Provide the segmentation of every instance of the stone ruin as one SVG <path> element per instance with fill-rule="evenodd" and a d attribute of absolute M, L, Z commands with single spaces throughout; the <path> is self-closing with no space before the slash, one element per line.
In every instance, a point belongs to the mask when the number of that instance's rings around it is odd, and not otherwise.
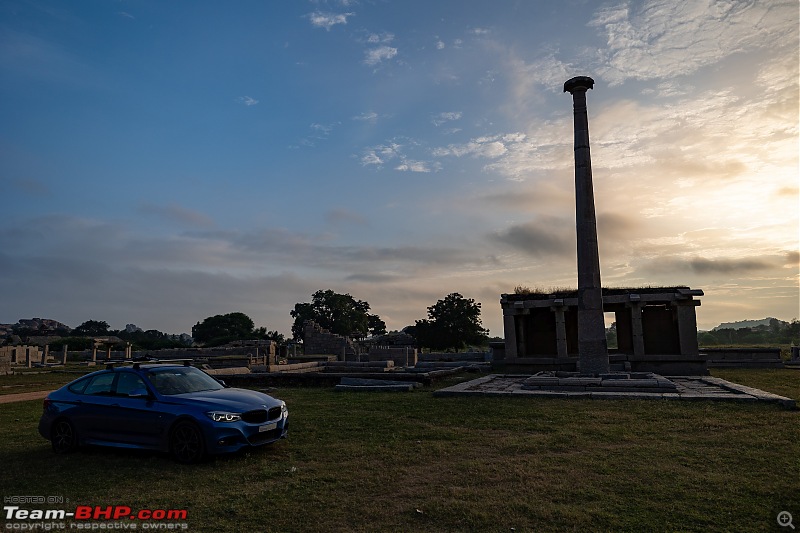
<path fill-rule="evenodd" d="M 608 352 L 610 371 L 656 372 L 669 375 L 702 375 L 707 373 L 705 357 L 699 353 L 695 309 L 701 303 L 696 297 L 703 295 L 703 291 L 684 287 L 604 289 L 602 300 L 602 311 L 615 313 L 618 347 Z M 558 370 L 565 371 L 579 371 L 579 339 L 577 290 L 552 294 L 503 294 L 501 298 L 505 336 L 505 362 L 507 366 L 522 371 Z"/>

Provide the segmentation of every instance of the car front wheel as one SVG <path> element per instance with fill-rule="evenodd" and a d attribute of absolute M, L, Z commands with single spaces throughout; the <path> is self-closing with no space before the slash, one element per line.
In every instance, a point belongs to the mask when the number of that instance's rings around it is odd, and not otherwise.
<path fill-rule="evenodd" d="M 186 464 L 196 463 L 202 461 L 205 456 L 205 449 L 202 432 L 195 424 L 187 421 L 178 422 L 171 432 L 170 437 L 170 452 L 173 458 L 178 462 Z"/>
<path fill-rule="evenodd" d="M 74 427 L 70 421 L 62 418 L 55 422 L 51 430 L 51 442 L 54 452 L 60 454 L 72 452 L 78 447 L 77 435 L 75 431 Z"/>

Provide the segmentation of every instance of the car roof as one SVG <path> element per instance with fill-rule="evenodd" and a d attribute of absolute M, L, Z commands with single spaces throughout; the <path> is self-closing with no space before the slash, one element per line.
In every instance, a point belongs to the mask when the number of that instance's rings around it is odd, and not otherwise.
<path fill-rule="evenodd" d="M 150 359 L 148 360 L 137 361 L 127 360 L 108 360 L 104 362 L 107 370 L 124 369 L 128 369 L 139 370 L 140 368 L 149 369 L 160 367 L 191 367 L 192 365 L 193 359 L 174 359 L 164 360 Z M 130 364 L 133 366 L 117 367 L 118 364 Z"/>

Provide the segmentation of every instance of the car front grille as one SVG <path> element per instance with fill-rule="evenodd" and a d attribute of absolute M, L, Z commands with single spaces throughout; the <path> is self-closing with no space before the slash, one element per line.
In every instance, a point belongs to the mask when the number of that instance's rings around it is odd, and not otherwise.
<path fill-rule="evenodd" d="M 281 415 L 281 406 L 270 408 L 268 411 L 263 409 L 253 410 L 246 412 L 241 415 L 242 420 L 248 423 L 257 424 L 261 424 L 271 420 L 279 419 Z"/>
<path fill-rule="evenodd" d="M 258 424 L 266 422 L 268 419 L 268 411 L 263 409 L 253 410 L 246 412 L 241 415 L 241 419 L 247 423 L 251 423 Z"/>

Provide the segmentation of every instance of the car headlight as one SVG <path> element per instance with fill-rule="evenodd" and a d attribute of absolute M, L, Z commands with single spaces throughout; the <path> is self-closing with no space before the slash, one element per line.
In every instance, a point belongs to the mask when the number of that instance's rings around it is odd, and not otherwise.
<path fill-rule="evenodd" d="M 214 411 L 206 413 L 213 421 L 218 422 L 235 422 L 240 420 L 242 416 L 238 413 L 235 413 L 219 411 Z"/>
<path fill-rule="evenodd" d="M 286 417 L 288 414 L 288 409 L 285 402 L 283 400 L 281 403 L 281 415 L 282 417 Z"/>

